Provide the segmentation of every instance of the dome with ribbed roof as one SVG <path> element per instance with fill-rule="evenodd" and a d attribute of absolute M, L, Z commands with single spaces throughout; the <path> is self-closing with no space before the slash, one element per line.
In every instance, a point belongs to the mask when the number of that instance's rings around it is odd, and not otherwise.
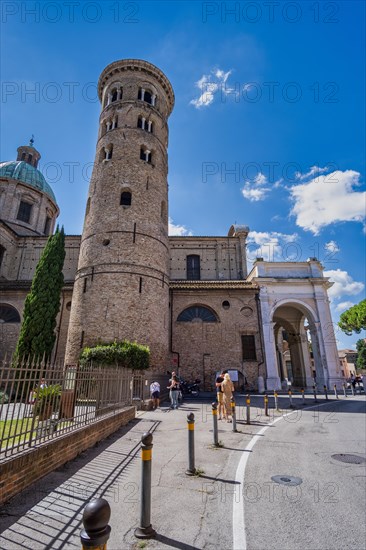
<path fill-rule="evenodd" d="M 57 204 L 53 191 L 43 175 L 39 170 L 27 162 L 23 161 L 8 161 L 0 163 L 0 177 L 6 177 L 14 179 L 24 183 L 34 188 L 47 194 Z"/>

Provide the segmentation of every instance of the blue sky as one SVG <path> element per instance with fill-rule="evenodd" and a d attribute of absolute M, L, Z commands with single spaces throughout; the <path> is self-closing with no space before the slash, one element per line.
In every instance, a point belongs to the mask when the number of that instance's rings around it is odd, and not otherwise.
<path fill-rule="evenodd" d="M 249 260 L 261 254 L 265 259 L 305 261 L 309 256 L 318 256 L 334 283 L 330 293 L 334 323 L 341 312 L 364 298 L 365 243 L 365 3 L 360 1 L 334 2 L 253 2 L 55 1 L 1 1 L 2 40 L 1 161 L 15 159 L 17 147 L 35 136 L 35 145 L 42 154 L 40 168 L 56 194 L 61 213 L 59 220 L 68 234 L 81 234 L 89 178 L 94 157 L 98 127 L 99 103 L 96 97 L 96 84 L 103 67 L 121 58 L 139 58 L 152 62 L 163 70 L 173 85 L 177 102 L 170 118 L 169 169 L 169 204 L 172 234 L 225 235 L 232 223 L 250 225 Z M 352 347 L 360 336 L 347 337 L 336 328 L 338 348 Z"/>

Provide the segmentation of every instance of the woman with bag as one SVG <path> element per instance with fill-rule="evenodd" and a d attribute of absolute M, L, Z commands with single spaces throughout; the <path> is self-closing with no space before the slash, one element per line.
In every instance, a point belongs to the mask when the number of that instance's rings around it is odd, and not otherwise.
<path fill-rule="evenodd" d="M 223 415 L 227 422 L 233 422 L 228 418 L 231 414 L 231 399 L 233 396 L 234 387 L 230 377 L 229 373 L 224 374 L 224 380 L 221 384 L 221 388 L 223 393 L 223 402 L 224 408 Z"/>

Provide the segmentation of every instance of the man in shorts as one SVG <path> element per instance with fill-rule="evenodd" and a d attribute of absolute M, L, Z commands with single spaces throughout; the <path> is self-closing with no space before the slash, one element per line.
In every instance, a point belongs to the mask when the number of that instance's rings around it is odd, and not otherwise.
<path fill-rule="evenodd" d="M 216 379 L 215 386 L 216 384 L 217 399 L 218 407 L 217 405 L 218 415 L 218 419 L 221 420 L 224 412 L 223 393 L 221 388 L 221 384 L 224 380 L 224 376 L 227 371 L 222 370 L 221 373 Z"/>
<path fill-rule="evenodd" d="M 153 409 L 157 409 L 160 405 L 160 384 L 156 381 L 151 383 L 150 387 L 150 391 L 153 402 Z"/>

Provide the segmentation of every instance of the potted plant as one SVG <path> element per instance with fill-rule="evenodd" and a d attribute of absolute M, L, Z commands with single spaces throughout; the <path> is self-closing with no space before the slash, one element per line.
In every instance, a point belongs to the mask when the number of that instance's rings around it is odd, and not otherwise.
<path fill-rule="evenodd" d="M 59 407 L 59 402 L 61 394 L 61 385 L 57 384 L 45 386 L 36 389 L 35 415 L 39 417 L 39 421 L 48 420 L 52 415 Z"/>

